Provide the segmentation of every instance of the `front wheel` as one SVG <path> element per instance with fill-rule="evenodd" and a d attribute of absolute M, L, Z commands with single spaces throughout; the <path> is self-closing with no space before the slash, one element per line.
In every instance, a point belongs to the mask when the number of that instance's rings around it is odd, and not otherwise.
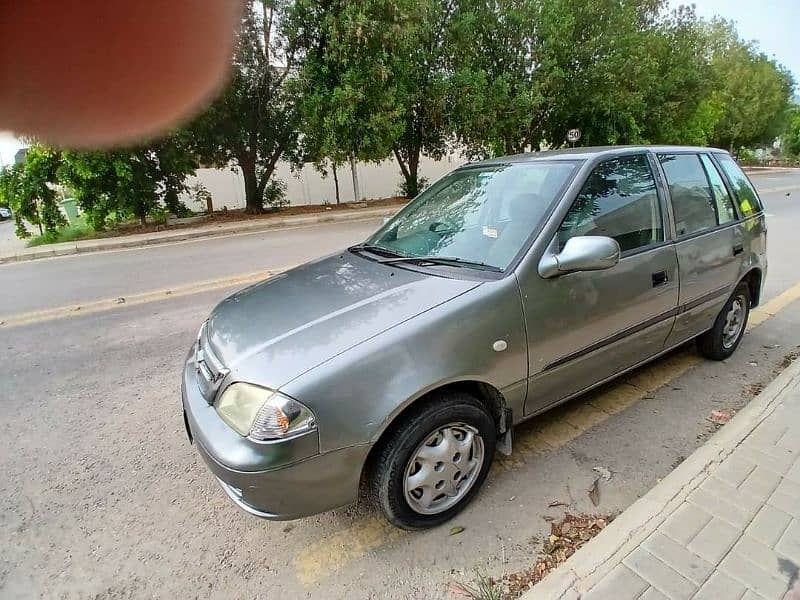
<path fill-rule="evenodd" d="M 750 298 L 749 287 L 744 283 L 740 283 L 720 312 L 712 328 L 697 338 L 697 345 L 701 354 L 707 358 L 714 360 L 724 360 L 731 356 L 738 346 L 744 334 L 749 315 L 750 305 Z"/>
<path fill-rule="evenodd" d="M 496 437 L 494 421 L 480 402 L 468 394 L 451 392 L 432 399 L 420 408 L 405 416 L 400 424 L 383 444 L 375 460 L 369 482 L 373 499 L 388 520 L 396 526 L 409 530 L 433 527 L 447 521 L 463 509 L 475 495 L 486 477 L 494 455 Z"/>

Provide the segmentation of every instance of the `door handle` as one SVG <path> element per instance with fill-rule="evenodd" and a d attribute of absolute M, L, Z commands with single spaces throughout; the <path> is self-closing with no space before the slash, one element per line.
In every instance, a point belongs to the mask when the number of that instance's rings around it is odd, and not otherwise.
<path fill-rule="evenodd" d="M 658 287 L 664 285 L 668 282 L 668 276 L 666 270 L 652 273 L 652 283 L 653 287 Z"/>
<path fill-rule="evenodd" d="M 733 256 L 738 256 L 738 255 L 743 253 L 744 249 L 743 245 L 739 244 L 740 245 L 735 245 L 733 248 Z"/>

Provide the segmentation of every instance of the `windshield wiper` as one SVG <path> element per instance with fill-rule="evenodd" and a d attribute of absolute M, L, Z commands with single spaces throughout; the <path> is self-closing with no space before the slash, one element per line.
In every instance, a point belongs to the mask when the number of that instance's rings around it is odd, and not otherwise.
<path fill-rule="evenodd" d="M 395 257 L 378 260 L 379 263 L 389 264 L 403 262 L 417 262 L 474 269 L 495 272 L 504 272 L 501 268 L 481 262 L 467 260 L 456 257 L 434 256 L 409 256 Z"/>
<path fill-rule="evenodd" d="M 367 243 L 360 243 L 348 248 L 349 252 L 354 252 L 367 251 L 385 255 L 394 258 L 403 256 L 392 250 L 379 245 Z"/>

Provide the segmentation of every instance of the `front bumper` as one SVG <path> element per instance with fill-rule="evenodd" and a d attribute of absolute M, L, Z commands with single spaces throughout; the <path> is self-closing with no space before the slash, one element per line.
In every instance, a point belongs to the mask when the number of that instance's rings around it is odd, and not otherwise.
<path fill-rule="evenodd" d="M 354 502 L 357 498 L 361 472 L 369 447 L 365 445 L 353 446 L 321 454 L 316 431 L 287 441 L 263 444 L 250 441 L 228 427 L 200 394 L 192 361 L 188 360 L 184 370 L 182 388 L 182 400 L 187 434 L 229 498 L 244 511 L 259 517 L 272 520 L 289 520 L 316 514 Z"/>

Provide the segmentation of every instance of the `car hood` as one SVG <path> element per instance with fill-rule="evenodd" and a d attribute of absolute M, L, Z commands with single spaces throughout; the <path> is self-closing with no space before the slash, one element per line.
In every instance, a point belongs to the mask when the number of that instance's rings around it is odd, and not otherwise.
<path fill-rule="evenodd" d="M 476 287 L 480 282 L 438 277 L 375 262 L 347 252 L 305 264 L 240 291 L 221 302 L 212 312 L 207 329 L 208 339 L 215 354 L 230 371 L 233 380 L 245 380 L 277 388 L 332 357 L 396 325 Z"/>

